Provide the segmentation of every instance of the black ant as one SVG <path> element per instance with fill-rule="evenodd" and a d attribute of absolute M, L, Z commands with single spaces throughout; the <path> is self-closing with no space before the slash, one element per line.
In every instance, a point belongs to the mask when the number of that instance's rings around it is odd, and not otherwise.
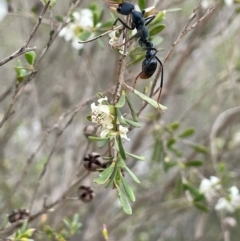
<path fill-rule="evenodd" d="M 159 58 L 156 56 L 157 50 L 149 40 L 148 42 L 148 35 L 149 37 L 148 29 L 145 27 L 149 24 L 150 24 L 155 17 L 154 15 L 147 18 L 144 18 L 145 11 L 140 12 L 135 10 L 133 4 L 127 2 L 123 2 L 119 4 L 113 3 L 115 2 L 110 2 L 111 5 L 117 5 L 117 8 L 111 7 L 109 8 L 116 9 L 119 14 L 129 16 L 127 15 L 131 15 L 132 18 L 131 27 L 130 27 L 123 21 L 119 18 L 117 18 L 113 24 L 113 27 L 119 21 L 122 25 L 130 30 L 134 30 L 136 28 L 137 32 L 133 37 L 129 39 L 129 41 L 133 38 L 139 38 L 138 42 L 141 47 L 146 50 L 146 56 L 142 63 L 142 70 L 141 72 L 135 79 L 133 87 L 135 90 L 135 86 L 138 78 L 139 77 L 142 79 L 147 79 L 151 77 L 155 72 L 157 67 L 157 63 L 158 61 L 162 69 L 162 71 L 160 85 L 160 90 L 158 98 L 158 102 L 159 102 L 161 95 L 162 88 L 163 82 L 163 65 Z M 119 47 L 123 45 L 127 43 L 126 42 L 123 44 L 116 47 Z"/>
<path fill-rule="evenodd" d="M 160 89 L 158 99 L 158 103 L 160 99 L 163 83 L 163 65 L 159 58 L 155 54 L 159 51 L 153 47 L 153 44 L 148 40 L 149 34 L 148 30 L 146 26 L 152 22 L 155 17 L 155 15 L 150 16 L 146 18 L 144 18 L 145 11 L 144 10 L 141 12 L 134 9 L 134 5 L 128 2 L 123 2 L 119 4 L 115 2 L 106 0 L 107 3 L 110 4 L 110 8 L 116 10 L 119 14 L 127 16 L 131 14 L 131 26 L 128 26 L 122 19 L 118 18 L 114 21 L 113 26 L 119 21 L 126 28 L 133 31 L 136 27 L 137 33 L 133 36 L 126 42 L 120 45 L 116 46 L 117 47 L 123 46 L 133 38 L 139 38 L 138 42 L 140 46 L 146 51 L 146 56 L 142 63 L 142 70 L 138 76 L 135 79 L 133 87 L 134 89 L 138 78 L 147 79 L 151 77 L 155 72 L 157 68 L 157 61 L 160 65 L 162 70 L 160 85 Z M 92 39 L 85 42 L 90 42 L 102 36 L 102 35 Z M 109 31 L 105 32 L 108 33 Z"/>

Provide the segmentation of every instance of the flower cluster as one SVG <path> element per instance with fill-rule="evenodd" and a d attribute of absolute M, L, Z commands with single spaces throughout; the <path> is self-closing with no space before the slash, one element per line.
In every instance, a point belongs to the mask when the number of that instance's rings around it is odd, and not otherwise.
<path fill-rule="evenodd" d="M 92 11 L 89 9 L 83 9 L 78 12 L 73 12 L 72 14 L 73 20 L 69 19 L 69 22 L 67 26 L 60 31 L 59 35 L 60 37 L 64 37 L 65 41 L 71 41 L 72 45 L 73 48 L 78 49 L 78 50 L 83 48 L 83 44 L 77 42 L 81 40 L 80 38 L 81 36 L 80 35 L 85 31 L 91 31 L 91 30 L 93 27 L 94 26 L 93 15 Z"/>
<path fill-rule="evenodd" d="M 98 105 L 97 105 L 94 103 L 91 104 L 91 111 L 92 109 L 91 116 L 91 121 L 101 127 L 101 131 L 100 136 L 103 138 L 111 136 L 111 137 L 116 135 L 118 133 L 112 129 L 114 128 L 113 121 L 115 118 L 111 113 L 109 105 L 103 103 L 105 100 L 107 103 L 108 98 L 106 97 L 103 98 L 100 98 L 98 101 Z M 131 140 L 127 137 L 128 128 L 124 127 L 121 125 L 119 125 L 119 133 L 121 137 L 129 141 Z"/>
<path fill-rule="evenodd" d="M 236 209 L 240 208 L 240 196 L 238 188 L 236 186 L 232 186 L 232 187 L 228 189 L 228 194 L 224 196 L 221 196 L 222 187 L 220 183 L 220 179 L 218 177 L 212 176 L 211 175 L 210 179 L 203 179 L 200 185 L 199 191 L 205 196 L 206 200 L 210 203 L 215 203 L 215 210 L 220 211 L 225 211 L 233 213 Z"/>

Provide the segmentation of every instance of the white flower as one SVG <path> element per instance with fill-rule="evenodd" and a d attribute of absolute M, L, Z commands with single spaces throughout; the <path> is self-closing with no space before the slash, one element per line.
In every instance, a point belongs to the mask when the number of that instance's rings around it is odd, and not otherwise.
<path fill-rule="evenodd" d="M 120 40 L 119 42 L 119 38 L 116 34 L 116 30 L 109 33 L 110 40 L 109 41 L 109 46 L 110 44 L 111 48 L 118 49 L 119 53 L 123 55 L 124 46 L 122 45 L 123 46 L 118 46 L 121 45 Z M 124 38 L 123 41 L 124 42 L 125 42 Z"/>
<path fill-rule="evenodd" d="M 101 103 L 105 100 L 107 100 L 107 97 L 106 97 L 98 100 L 99 103 L 96 107 L 95 103 L 92 103 L 91 106 L 92 111 L 91 115 L 91 119 L 93 123 L 96 123 L 104 128 L 108 129 L 112 129 L 113 127 L 112 120 L 113 122 L 114 116 L 111 115 L 110 110 L 108 105 L 104 105 Z"/>
<path fill-rule="evenodd" d="M 124 127 L 121 125 L 119 125 L 119 131 L 121 138 L 123 138 L 129 141 L 130 141 L 130 138 L 127 137 L 126 133 L 129 131 L 128 128 Z"/>
<path fill-rule="evenodd" d="M 8 12 L 8 5 L 6 0 L 0 0 L 0 21 L 2 21 L 4 19 Z"/>
<path fill-rule="evenodd" d="M 214 4 L 214 1 L 212 0 L 202 0 L 201 4 L 202 8 L 206 9 L 210 7 L 210 6 Z"/>
<path fill-rule="evenodd" d="M 240 208 L 240 196 L 238 188 L 235 186 L 234 186 L 229 189 L 229 196 L 227 198 L 223 197 L 219 199 L 215 207 L 215 210 L 220 211 L 225 211 L 233 213 L 236 209 Z"/>
<path fill-rule="evenodd" d="M 225 4 L 228 6 L 232 6 L 233 4 L 233 0 L 225 0 Z"/>
<path fill-rule="evenodd" d="M 218 196 L 218 190 L 221 189 L 220 179 L 218 177 L 212 176 L 211 175 L 210 179 L 204 179 L 202 180 L 200 185 L 199 190 L 206 198 L 208 202 L 211 202 L 214 198 Z"/>
<path fill-rule="evenodd" d="M 71 23 L 69 18 L 69 22 L 67 26 L 60 31 L 59 35 L 60 37 L 64 37 L 65 41 L 71 41 L 72 43 L 73 48 L 77 49 L 81 49 L 83 48 L 83 44 L 79 44 L 78 41 L 80 41 L 79 35 L 84 31 L 91 31 L 91 29 L 94 25 L 93 18 L 93 14 L 91 10 L 87 9 L 83 9 L 79 11 L 81 12 L 73 12 L 72 17 L 73 15 L 73 20 Z"/>

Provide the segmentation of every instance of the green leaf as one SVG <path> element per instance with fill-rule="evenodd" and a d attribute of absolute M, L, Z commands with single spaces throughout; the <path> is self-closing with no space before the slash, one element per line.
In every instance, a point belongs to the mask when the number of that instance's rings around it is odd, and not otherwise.
<path fill-rule="evenodd" d="M 21 237 L 26 238 L 31 238 L 33 234 L 36 230 L 37 229 L 32 229 L 34 228 L 30 229 L 29 229 L 24 232 L 21 236 Z"/>
<path fill-rule="evenodd" d="M 195 132 L 195 128 L 191 128 L 193 127 L 189 128 L 185 130 L 180 134 L 179 133 L 178 137 L 183 138 L 188 137 L 194 134 Z"/>
<path fill-rule="evenodd" d="M 55 18 L 58 22 L 63 22 L 63 20 L 64 20 L 62 16 L 58 15 L 56 15 Z"/>
<path fill-rule="evenodd" d="M 203 204 L 198 202 L 194 202 L 195 207 L 205 212 L 208 212 L 208 207 L 207 206 Z"/>
<path fill-rule="evenodd" d="M 112 173 L 106 186 L 107 189 L 115 180 L 116 176 L 118 172 L 118 168 L 115 164 L 113 168 L 114 168 L 114 169 Z"/>
<path fill-rule="evenodd" d="M 174 144 L 176 143 L 176 139 L 174 138 L 170 138 L 172 139 L 169 139 L 167 143 L 167 147 L 169 148 Z"/>
<path fill-rule="evenodd" d="M 103 184 L 107 182 L 109 179 L 109 178 L 113 172 L 114 168 L 113 166 L 110 166 L 101 173 L 100 174 L 97 178 L 94 179 L 94 182 L 99 184 Z"/>
<path fill-rule="evenodd" d="M 135 89 L 133 91 L 137 96 L 145 101 L 151 105 L 155 108 L 159 108 L 159 106 L 162 110 L 166 110 L 167 108 L 167 107 L 162 105 L 158 103 L 154 100 L 138 91 Z"/>
<path fill-rule="evenodd" d="M 194 202 L 198 202 L 204 200 L 205 200 L 205 198 L 204 194 L 201 193 L 194 198 Z"/>
<path fill-rule="evenodd" d="M 109 139 L 110 138 L 105 138 L 93 136 L 89 136 L 88 139 L 90 139 L 92 141 L 105 141 Z"/>
<path fill-rule="evenodd" d="M 118 101 L 115 105 L 116 108 L 122 108 L 125 104 L 125 91 L 123 91 Z"/>
<path fill-rule="evenodd" d="M 27 218 L 26 221 L 25 219 L 21 227 L 20 232 L 23 233 L 27 230 L 28 222 Z"/>
<path fill-rule="evenodd" d="M 170 149 L 168 150 L 170 150 L 178 157 L 182 157 L 183 155 L 184 154 L 180 151 L 181 150 L 172 146 L 168 148 Z"/>
<path fill-rule="evenodd" d="M 73 217 L 73 222 L 74 224 L 79 223 L 79 221 L 80 217 L 78 213 L 75 213 Z"/>
<path fill-rule="evenodd" d="M 186 166 L 202 166 L 204 162 L 203 160 L 191 160 L 193 161 L 189 161 L 183 164 Z"/>
<path fill-rule="evenodd" d="M 158 138 L 156 138 L 155 141 L 153 149 L 152 160 L 152 161 L 156 161 L 159 162 L 163 160 L 164 158 L 165 153 L 164 153 L 162 140 Z"/>
<path fill-rule="evenodd" d="M 172 12 L 182 11 L 182 8 L 170 8 L 172 9 L 167 9 L 166 11 L 167 13 Z"/>
<path fill-rule="evenodd" d="M 130 153 L 126 152 L 127 155 L 139 160 L 143 160 L 141 161 L 145 160 L 145 157 L 144 156 L 140 156 Z"/>
<path fill-rule="evenodd" d="M 203 146 L 204 145 L 192 144 L 191 147 L 192 148 L 196 151 L 201 153 L 204 154 L 208 154 L 208 151 L 207 147 Z"/>
<path fill-rule="evenodd" d="M 126 166 L 125 168 L 129 174 L 136 183 L 140 183 L 140 181 L 134 173 Z"/>
<path fill-rule="evenodd" d="M 155 27 L 149 31 L 150 35 L 152 36 L 157 34 L 162 31 L 165 27 L 165 25 L 159 25 Z"/>
<path fill-rule="evenodd" d="M 126 154 L 123 146 L 122 139 L 120 135 L 117 135 L 117 139 L 119 150 L 120 153 L 122 158 L 125 160 L 126 160 Z"/>
<path fill-rule="evenodd" d="M 173 122 L 169 124 L 168 127 L 173 130 L 175 130 L 179 128 L 180 124 L 179 122 Z"/>
<path fill-rule="evenodd" d="M 68 219 L 66 218 L 65 218 L 61 221 L 63 221 L 66 227 L 70 230 L 71 230 L 71 225 Z"/>
<path fill-rule="evenodd" d="M 132 117 L 135 122 L 138 122 L 138 118 L 136 113 L 135 112 L 133 107 L 127 95 L 126 96 L 126 100 L 129 107 L 130 108 Z"/>
<path fill-rule="evenodd" d="M 80 36 L 78 36 L 80 40 L 85 41 L 89 38 L 92 33 L 89 31 L 83 31 L 83 32 L 78 35 Z"/>
<path fill-rule="evenodd" d="M 132 210 L 127 198 L 126 197 L 119 187 L 117 185 L 117 189 L 119 196 L 121 205 L 125 213 L 130 215 L 132 214 Z"/>
<path fill-rule="evenodd" d="M 163 38 L 160 36 L 155 36 L 155 38 L 154 36 L 152 40 L 153 46 L 155 46 L 161 44 L 163 42 Z M 159 49 L 158 50 L 159 52 Z"/>
<path fill-rule="evenodd" d="M 130 201 L 135 202 L 136 198 L 135 200 L 135 196 L 131 188 L 124 178 L 122 178 L 123 186 L 128 198 L 129 198 Z"/>
<path fill-rule="evenodd" d="M 142 54 L 140 55 L 135 58 L 134 59 L 132 62 L 128 63 L 128 65 L 127 66 L 138 63 L 139 62 L 143 60 L 144 58 L 145 60 L 145 54 Z"/>
<path fill-rule="evenodd" d="M 177 165 L 177 163 L 173 161 L 164 161 L 164 171 L 166 172 L 173 167 Z"/>
<path fill-rule="evenodd" d="M 141 127 L 141 123 L 140 125 L 139 123 L 125 118 L 126 123 L 128 123 L 128 124 L 133 126 L 137 128 Z"/>
<path fill-rule="evenodd" d="M 141 10 L 142 10 L 146 8 L 146 4 L 145 0 L 138 0 L 138 4 Z"/>
<path fill-rule="evenodd" d="M 124 117 L 123 117 L 119 108 L 116 108 L 117 118 L 120 124 L 127 125 L 127 122 L 126 122 Z"/>
<path fill-rule="evenodd" d="M 119 168 L 123 168 L 126 167 L 126 163 L 125 162 L 121 157 L 121 155 L 118 155 L 118 159 L 116 163 L 117 163 L 117 167 Z"/>
<path fill-rule="evenodd" d="M 30 51 L 25 53 L 25 58 L 30 65 L 32 66 L 34 63 L 36 57 L 36 53 L 34 51 Z"/>
<path fill-rule="evenodd" d="M 200 195 L 201 195 L 201 194 L 198 189 L 188 183 L 183 183 L 184 190 L 188 190 L 194 197 L 196 197 Z"/>
<path fill-rule="evenodd" d="M 156 25 L 160 25 L 158 24 L 164 20 L 166 15 L 165 12 L 166 11 L 161 11 L 163 12 L 159 12 L 156 16 L 155 18 L 151 24 L 151 26 Z"/>

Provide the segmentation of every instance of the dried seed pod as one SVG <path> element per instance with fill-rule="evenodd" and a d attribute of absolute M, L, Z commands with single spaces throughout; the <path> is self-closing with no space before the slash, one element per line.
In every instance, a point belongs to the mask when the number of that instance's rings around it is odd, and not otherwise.
<path fill-rule="evenodd" d="M 88 154 L 86 155 L 83 160 L 83 164 L 85 168 L 89 171 L 94 172 L 101 168 L 102 168 L 103 160 L 100 154 L 98 153 L 92 152 L 94 153 Z"/>
<path fill-rule="evenodd" d="M 87 125 L 83 130 L 84 134 L 87 138 L 90 136 L 94 136 L 96 133 L 97 128 L 95 126 L 91 125 Z"/>
<path fill-rule="evenodd" d="M 79 187 L 78 191 L 78 195 L 79 199 L 83 201 L 84 202 L 90 202 L 95 196 L 94 190 L 91 187 L 82 185 L 82 186 Z"/>
<path fill-rule="evenodd" d="M 29 217 L 29 211 L 26 209 L 16 209 L 14 210 L 10 213 L 8 218 L 10 223 L 13 223 L 23 219 L 25 219 Z"/>

